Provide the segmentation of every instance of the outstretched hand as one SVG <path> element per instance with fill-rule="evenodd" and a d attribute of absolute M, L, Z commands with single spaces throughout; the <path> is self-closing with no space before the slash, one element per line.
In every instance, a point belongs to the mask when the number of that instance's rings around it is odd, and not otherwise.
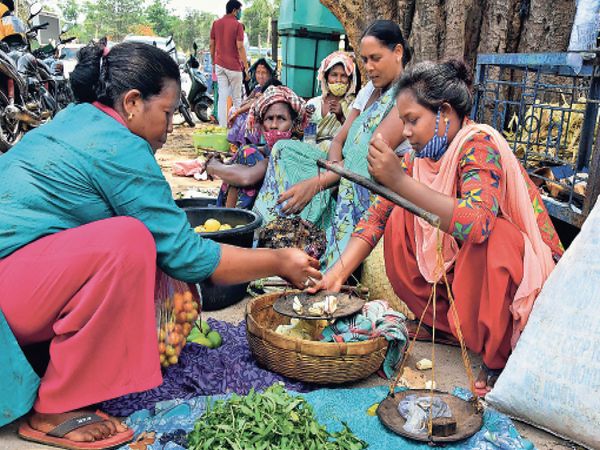
<path fill-rule="evenodd" d="M 319 267 L 320 265 L 318 260 L 308 255 L 302 250 L 294 248 L 286 248 L 277 250 L 281 253 L 281 259 L 282 263 L 280 276 L 288 281 L 296 287 L 302 289 L 306 288 L 310 283 L 319 283 L 322 277 Z"/>
<path fill-rule="evenodd" d="M 307 289 L 307 293 L 314 294 L 322 290 L 330 292 L 339 292 L 345 280 L 342 279 L 331 271 L 324 274 L 322 279 L 318 281 Z"/>
<path fill-rule="evenodd" d="M 368 171 L 379 183 L 389 188 L 393 189 L 394 184 L 398 181 L 398 178 L 405 175 L 401 160 L 379 132 L 370 142 L 367 159 L 368 163 Z"/>

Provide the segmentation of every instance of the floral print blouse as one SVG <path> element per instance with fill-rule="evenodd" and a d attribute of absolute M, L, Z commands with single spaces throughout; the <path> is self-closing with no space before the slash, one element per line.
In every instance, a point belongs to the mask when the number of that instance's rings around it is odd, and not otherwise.
<path fill-rule="evenodd" d="M 488 238 L 499 212 L 500 183 L 502 175 L 501 156 L 495 144 L 486 133 L 480 132 L 473 135 L 462 147 L 457 176 L 457 197 L 454 201 L 454 211 L 448 232 L 459 242 L 482 243 Z M 395 205 L 384 198 L 378 197 L 355 228 L 353 236 L 361 238 L 374 247 L 383 234 L 388 217 Z M 544 242 L 549 246 L 555 259 L 559 258 L 564 250 L 537 189 L 522 166 L 522 174 L 526 180 L 531 201 Z M 403 166 L 408 175 L 412 175 L 414 152 L 404 155 Z"/>

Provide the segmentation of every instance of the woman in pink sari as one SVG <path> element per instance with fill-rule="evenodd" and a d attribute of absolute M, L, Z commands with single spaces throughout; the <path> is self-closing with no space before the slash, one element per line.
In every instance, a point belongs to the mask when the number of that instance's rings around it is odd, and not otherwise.
<path fill-rule="evenodd" d="M 537 190 L 501 135 L 491 127 L 474 123 L 467 118 L 472 106 L 470 73 L 462 61 L 439 63 L 425 62 L 408 69 L 400 79 L 397 100 L 398 113 L 404 122 L 403 133 L 414 149 L 401 159 L 379 135 L 371 141 L 368 158 L 369 172 L 376 180 L 422 208 L 440 216 L 441 247 L 443 269 L 439 267 L 437 230 L 421 219 L 383 199 L 378 199 L 359 223 L 345 252 L 316 288 L 337 290 L 372 249 L 383 234 L 387 274 L 396 293 L 419 318 L 426 308 L 433 284 L 437 284 L 436 334 L 452 341 L 459 336 L 442 277 L 445 270 L 454 296 L 463 337 L 468 348 L 482 355 L 483 365 L 475 385 L 478 395 L 484 395 L 490 390 L 526 323 L 536 297 L 563 249 Z M 430 307 L 424 315 L 425 325 L 434 326 L 434 318 Z"/>

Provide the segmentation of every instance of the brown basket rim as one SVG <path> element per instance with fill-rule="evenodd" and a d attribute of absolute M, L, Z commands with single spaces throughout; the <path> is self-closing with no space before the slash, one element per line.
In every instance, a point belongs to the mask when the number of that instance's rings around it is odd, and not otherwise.
<path fill-rule="evenodd" d="M 258 324 L 251 313 L 257 308 L 264 308 L 270 306 L 262 306 L 284 294 L 282 293 L 270 293 L 254 298 L 247 303 L 245 315 L 247 332 L 252 334 L 259 338 L 269 342 L 272 345 L 282 349 L 292 350 L 306 355 L 319 356 L 324 356 L 367 355 L 388 346 L 387 340 L 383 337 L 379 337 L 365 341 L 357 342 L 325 342 L 304 340 L 287 336 L 281 335 Z M 288 294 L 295 291 L 289 291 L 285 294 Z"/>

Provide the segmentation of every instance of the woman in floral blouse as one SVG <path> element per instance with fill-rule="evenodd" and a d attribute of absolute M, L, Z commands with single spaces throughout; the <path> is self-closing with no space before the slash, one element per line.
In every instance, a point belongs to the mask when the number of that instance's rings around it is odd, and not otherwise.
<path fill-rule="evenodd" d="M 537 190 L 501 135 L 491 127 L 474 123 L 467 118 L 472 106 L 470 73 L 462 61 L 450 61 L 439 64 L 424 62 L 406 71 L 399 81 L 397 108 L 404 125 L 404 134 L 414 149 L 401 160 L 379 135 L 371 141 L 368 158 L 369 172 L 378 181 L 420 207 L 439 216 L 443 264 L 454 296 L 463 337 L 468 348 L 483 355 L 483 365 L 475 385 L 478 394 L 483 395 L 490 390 L 526 323 L 536 297 L 563 249 Z M 451 339 L 458 336 L 456 323 L 453 318 L 439 263 L 437 230 L 411 213 L 379 197 L 356 227 L 350 243 L 337 263 L 314 289 L 337 290 L 385 233 L 384 248 L 387 273 L 396 293 L 418 317 L 425 310 L 433 283 L 438 283 L 436 330 Z M 433 326 L 433 313 L 430 307 L 423 318 L 426 325 Z"/>

